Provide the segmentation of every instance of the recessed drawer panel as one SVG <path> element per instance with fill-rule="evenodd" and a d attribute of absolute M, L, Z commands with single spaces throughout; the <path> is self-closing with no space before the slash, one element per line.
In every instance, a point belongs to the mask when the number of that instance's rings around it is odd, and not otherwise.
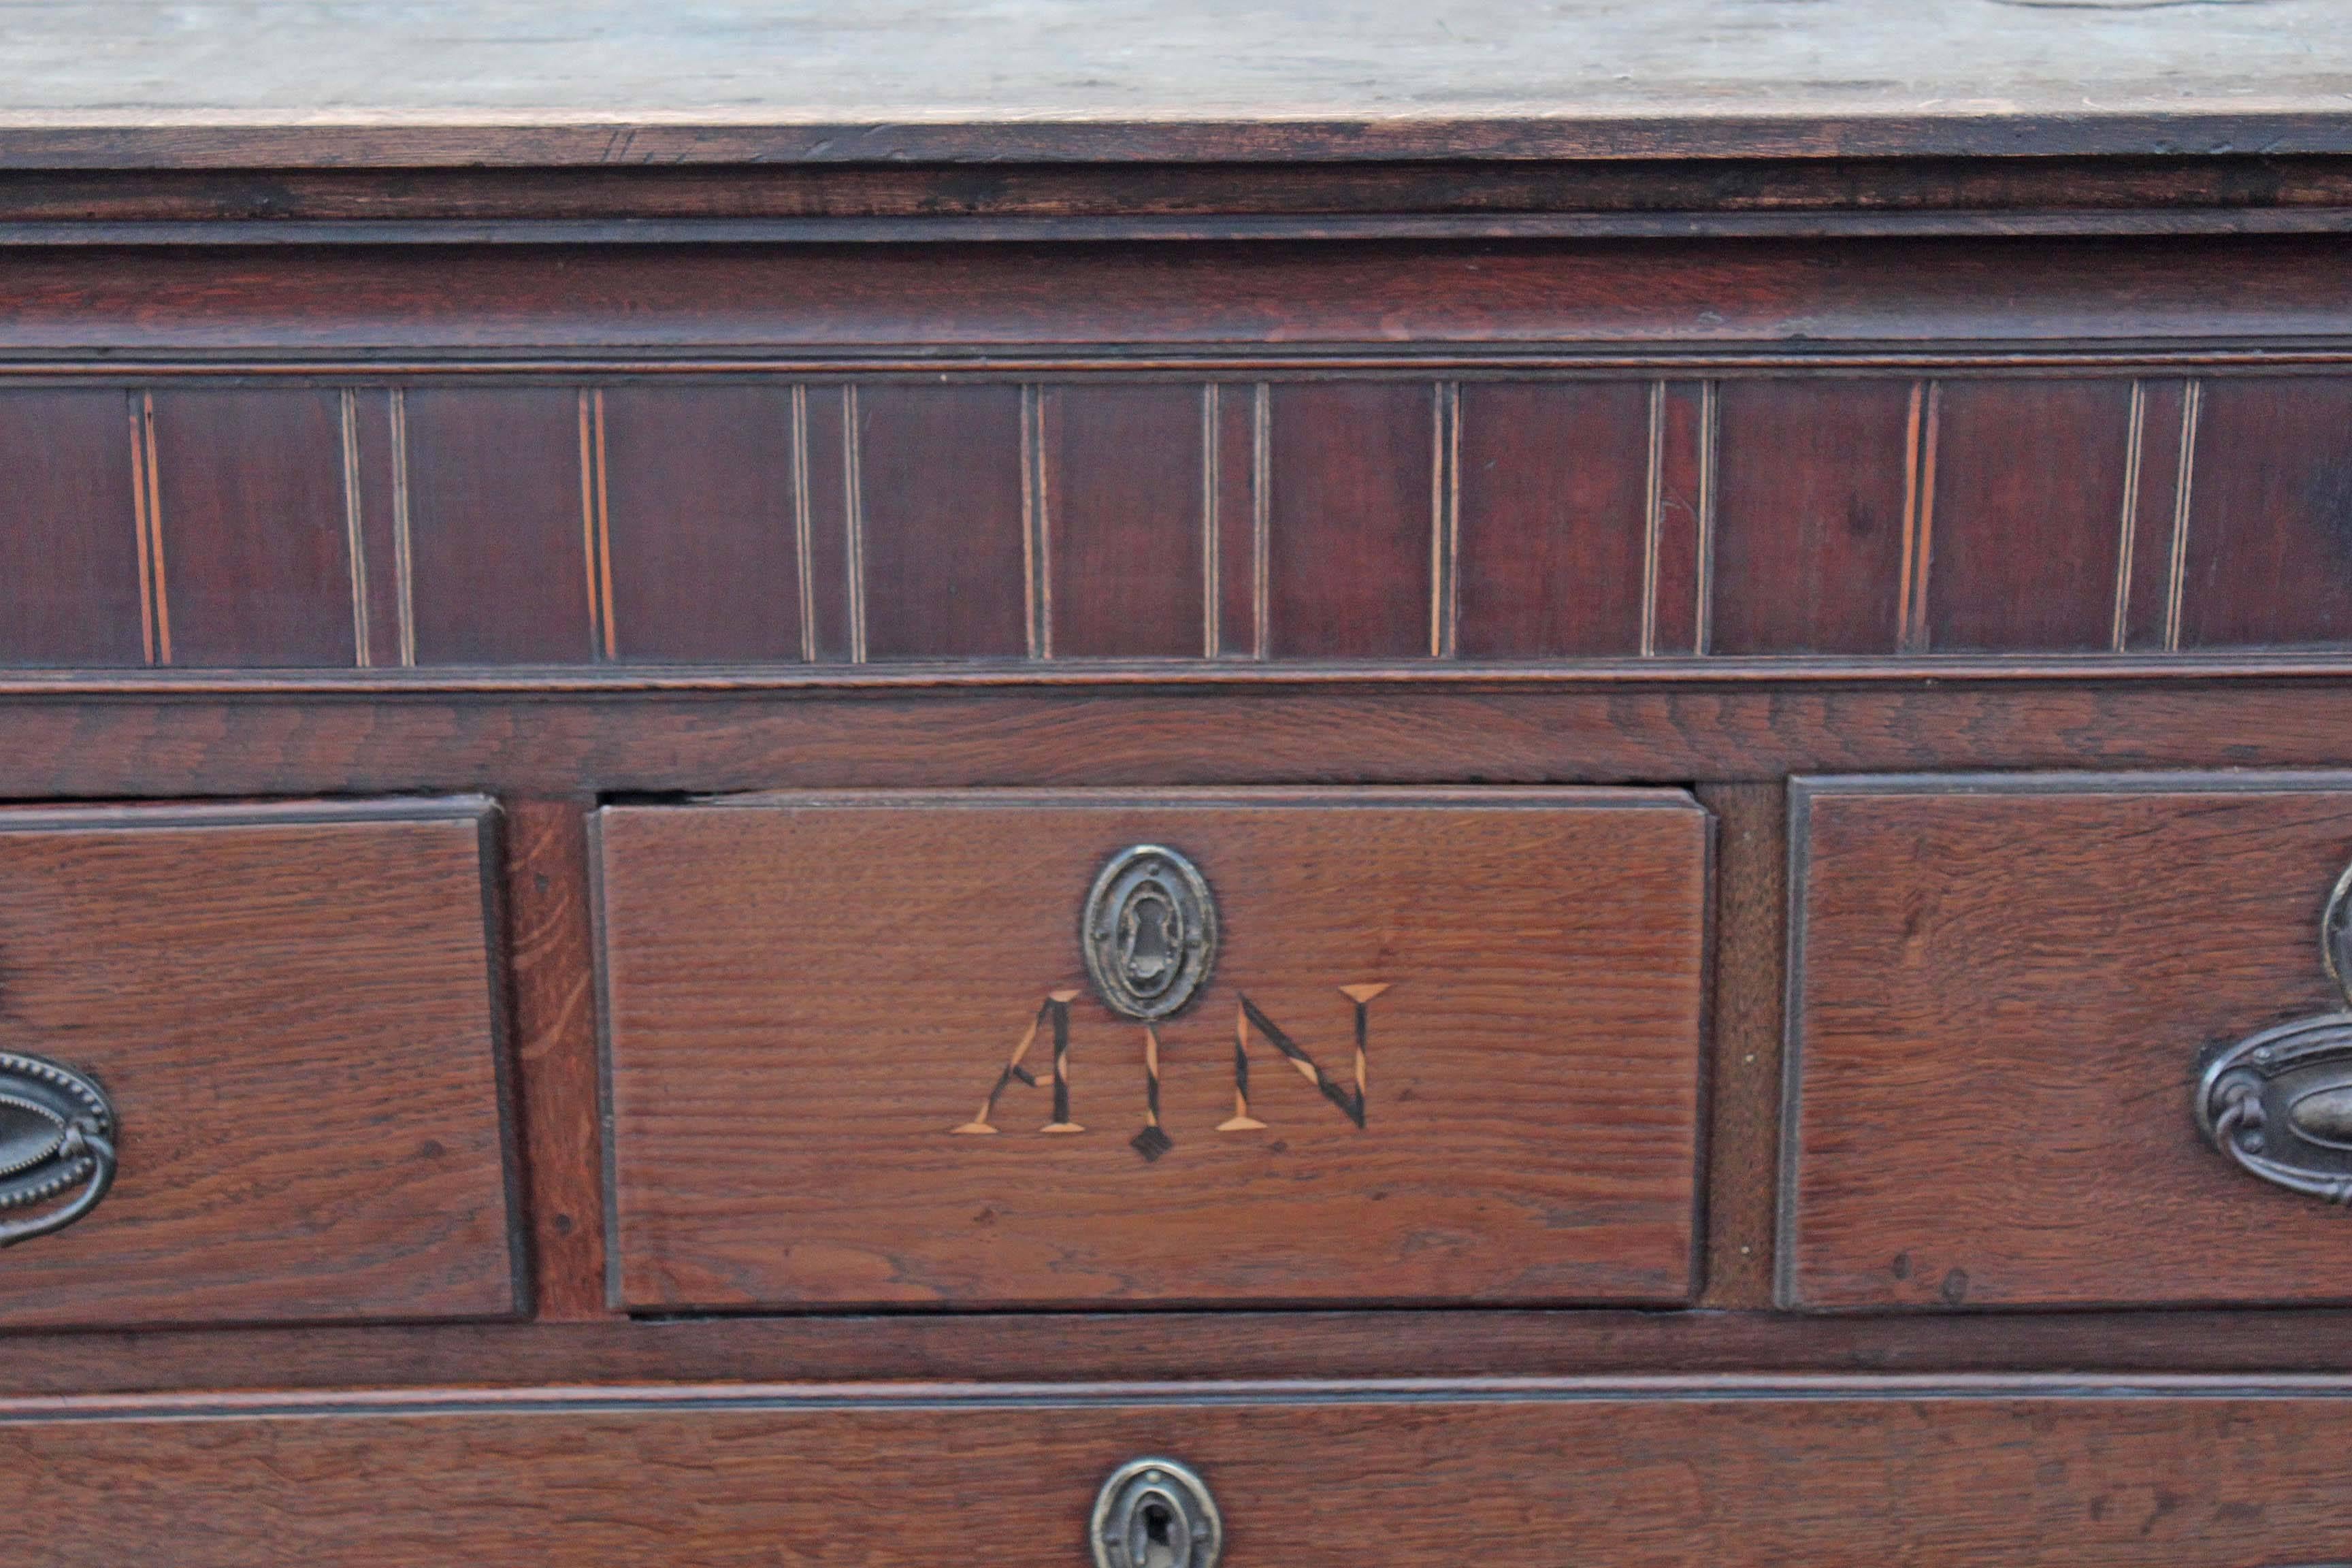
<path fill-rule="evenodd" d="M 645 1311 L 797 1305 L 1675 1300 L 1691 1290 L 1696 1104 L 1710 819 L 1679 793 L 1564 791 L 838 795 L 607 808 L 599 816 L 617 1303 Z"/>
<path fill-rule="evenodd" d="M 2346 938 L 2322 930 L 2352 850 L 2352 774 L 2221 774 L 1801 779 L 1792 794 L 1794 954 L 1780 1267 L 1784 1304 L 1822 1308 L 2311 1302 L 2352 1299 L 2352 1234 L 2342 1208 L 2278 1179 L 2304 1170 L 2323 1186 L 2352 1168 L 2352 1147 L 2319 1123 L 2352 1103 L 2352 1027 L 2326 950 Z"/>
<path fill-rule="evenodd" d="M 919 1387 L 896 1395 L 876 1388 L 571 1389 L 195 1399 L 69 1399 L 0 1403 L 0 1461 L 10 1479 L 12 1563 L 78 1568 L 164 1561 L 178 1568 L 323 1563 L 353 1568 L 473 1563 L 643 1568 L 898 1568 L 916 1563 L 1160 1568 L 1424 1568 L 1485 1563 L 1611 1568 L 1801 1563 L 1811 1568 L 2244 1568 L 2352 1562 L 2352 1404 L 2339 1380 L 2163 1393 L 2161 1378 L 2113 1386 L 1720 1378 L 1701 1388 L 1664 1379 L 1622 1384 Z M 1117 1475 L 1147 1458 L 1180 1463 L 1156 1473 L 1185 1502 L 1204 1492 L 1217 1518 L 1143 1515 L 1142 1551 L 1121 1554 Z"/>
<path fill-rule="evenodd" d="M 14 1155 L 0 1173 L 0 1226 L 21 1239 L 0 1256 L 0 1324 L 65 1326 L 509 1315 L 518 1305 L 498 1067 L 484 845 L 495 809 L 485 800 L 0 811 L 0 1134 Z M 61 1228 L 43 1230 L 85 1202 L 88 1211 Z"/>

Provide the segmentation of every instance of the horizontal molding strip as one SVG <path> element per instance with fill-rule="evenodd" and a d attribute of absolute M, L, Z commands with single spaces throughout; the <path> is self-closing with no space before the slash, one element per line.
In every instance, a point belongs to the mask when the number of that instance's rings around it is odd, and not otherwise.
<path fill-rule="evenodd" d="M 2270 344 L 2062 342 L 2000 345 L 1858 343 L 1799 349 L 1769 344 L 1676 342 L 1399 347 L 1349 344 L 1259 349 L 1248 344 L 1096 345 L 1074 352 L 976 344 L 918 352 L 895 344 L 828 351 L 739 348 L 687 352 L 660 347 L 560 351 L 548 348 L 283 352 L 265 357 L 248 349 L 164 356 L 0 348 L 0 388 L 13 381 L 121 385 L 158 378 L 303 379 L 335 384 L 404 380 L 540 379 L 570 385 L 581 378 L 775 378 L 1003 382 L 1023 376 L 1146 377 L 1187 376 L 1232 381 L 1435 375 L 1469 380 L 1509 378 L 1539 373 L 1717 377 L 1801 372 L 2015 375 L 2038 372 L 2162 377 L 2189 371 L 2267 374 L 2301 370 L 2327 371 L 2352 364 L 2352 332 L 2341 338 L 2282 340 Z"/>
<path fill-rule="evenodd" d="M 2352 652 L 2282 658 L 2278 654 L 1979 656 L 1788 659 L 1769 657 L 1688 656 L 1536 665 L 1427 661 L 1411 664 L 1077 661 L 832 666 L 373 668 L 307 671 L 215 669 L 114 671 L 16 670 L 0 677 L 0 699 L 193 696 L 360 697 L 842 694 L 1050 689 L 1086 691 L 1233 689 L 1253 691 L 1439 689 L 1449 690 L 1556 690 L 1889 686 L 1925 689 L 2020 684 L 2266 683 L 2352 681 Z"/>
<path fill-rule="evenodd" d="M 1906 212 L 1857 211 L 1822 206 L 1775 212 L 1713 212 L 1221 216 L 1211 215 L 1058 217 L 964 216 L 719 219 L 264 219 L 0 222 L 0 247 L 434 246 L 1063 243 L 1772 237 L 2133 237 L 2330 234 L 2352 232 L 2352 209 L 2332 206 L 2066 209 L 2035 212 L 1978 208 Z"/>
<path fill-rule="evenodd" d="M 538 122 L 238 123 L 218 115 L 129 125 L 34 122 L 26 114 L 0 128 L 0 168 L 59 170 L 349 168 L 463 166 L 557 167 L 767 163 L 863 165 L 927 161 L 989 166 L 1013 163 L 1347 163 L 1397 160 L 1481 161 L 1923 157 L 1987 158 L 1996 163 L 2054 156 L 2281 157 L 2352 153 L 2352 113 L 2292 101 L 2260 108 L 2000 113 L 1606 114 L 1478 118 L 1437 114 L 1370 119 L 1009 119 L 877 123 L 806 123 L 545 116 Z"/>
<path fill-rule="evenodd" d="M 1611 1377 L 1141 1382 L 1128 1384 L 978 1383 L 965 1384 L 706 1384 L 526 1388 L 0 1397 L 0 1423 L 110 1420 L 218 1420 L 312 1417 L 732 1411 L 858 1411 L 1338 1405 L 1650 1402 L 1833 1402 L 1943 1400 L 2091 1401 L 2352 1399 L 2352 1374 L 2222 1374 L 2066 1375 L 1997 1374 L 1719 1374 Z"/>

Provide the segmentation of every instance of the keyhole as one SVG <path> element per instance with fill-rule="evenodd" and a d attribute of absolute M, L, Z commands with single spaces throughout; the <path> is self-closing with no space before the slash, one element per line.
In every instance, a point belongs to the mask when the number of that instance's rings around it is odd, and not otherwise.
<path fill-rule="evenodd" d="M 1146 1499 L 1137 1510 L 1135 1533 L 1131 1540 L 1131 1557 L 1137 1568 L 1187 1568 L 1183 1556 L 1189 1554 L 1189 1538 L 1182 1542 L 1183 1555 L 1180 1555 L 1178 1536 L 1181 1528 L 1173 1510 L 1160 1499 Z M 1181 1531 L 1188 1538 L 1190 1531 Z"/>

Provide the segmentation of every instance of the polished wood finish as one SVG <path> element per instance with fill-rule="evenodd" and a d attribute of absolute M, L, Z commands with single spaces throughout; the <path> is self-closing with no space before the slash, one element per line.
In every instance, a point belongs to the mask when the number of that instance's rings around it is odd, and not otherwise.
<path fill-rule="evenodd" d="M 503 1316 L 522 1305 L 501 1100 L 499 980 L 494 966 L 493 806 L 476 797 L 436 802 L 0 811 L 0 963 L 5 963 L 7 1048 L 55 1058 L 98 1079 L 115 1104 L 121 1172 L 100 1208 L 70 1229 L 22 1245 L 0 1263 L 0 1323 L 10 1327 Z"/>
<path fill-rule="evenodd" d="M 1496 1560 L 1632 1563 L 1797 1560 L 1845 1568 L 1889 1563 L 2105 1565 L 2310 1563 L 2342 1555 L 2348 1489 L 2336 1459 L 2352 1424 L 2340 1380 L 1981 1382 L 1663 1380 L 1646 1382 L 1064 1386 L 541 1390 L 502 1396 L 27 1400 L 0 1404 L 0 1454 L 16 1478 L 22 1521 L 71 1521 L 76 1527 L 27 1531 L 22 1561 L 50 1568 L 109 1565 L 161 1551 L 192 1566 L 327 1558 L 359 1568 L 449 1560 L 620 1564 L 893 1564 L 969 1555 L 1041 1565 L 1084 1560 L 1087 1512 L 1101 1478 L 1139 1453 L 1181 1457 L 1214 1489 L 1234 1568 L 1308 1560 L 1406 1565 Z"/>
<path fill-rule="evenodd" d="M 1783 1304 L 1819 1308 L 2343 1300 L 2352 1289 L 2337 1213 L 2248 1177 L 2204 1144 L 2188 1109 L 2202 1050 L 2288 1018 L 2343 1005 L 2317 954 L 2320 912 L 2352 853 L 2352 778 L 2246 774 L 1797 781 L 1792 792 L 1792 986 L 1780 1290 Z"/>
<path fill-rule="evenodd" d="M 773 665 L 1114 658 L 1567 662 L 1699 654 L 1797 658 L 2342 647 L 2350 586 L 2335 540 L 2351 379 L 2327 375 L 1980 374 L 1948 357 L 1922 375 L 1535 376 L 1498 360 L 1458 379 L 1413 372 L 1398 355 L 1360 369 L 1245 381 L 1244 355 L 1215 371 L 1127 378 L 1108 360 L 1050 379 L 978 374 L 943 386 L 874 377 L 834 384 L 782 374 L 530 384 L 482 365 L 466 384 L 250 385 L 211 378 L 126 384 L 127 436 L 106 423 L 103 391 L 7 392 L 19 441 L 58 434 L 21 507 L 26 569 L 47 603 L 0 647 L 15 666 Z"/>
<path fill-rule="evenodd" d="M 1256 795 L 803 796 L 680 807 L 608 807 L 598 816 L 618 1304 L 646 1311 L 788 1305 L 1672 1300 L 1689 1292 L 1708 818 L 1682 795 L 1556 791 L 1486 795 L 1294 792 Z M 1190 1010 L 1146 1030 L 1091 999 L 1076 933 L 1087 887 L 1102 863 L 1131 843 L 1176 846 L 1210 878 L 1221 928 L 1214 975 Z M 1271 1021 L 1341 1090 L 1329 1103 L 1275 1050 Z M 1254 1006 L 1245 1101 L 1236 1095 L 1235 1032 L 1242 998 Z M 1351 1062 L 1349 986 L 1364 986 L 1369 1049 Z M 1000 1082 L 1010 1052 L 1037 1083 Z M 1359 1125 L 1339 1101 L 1369 1083 Z M 1150 1125 L 1173 1146 L 1130 1145 Z"/>

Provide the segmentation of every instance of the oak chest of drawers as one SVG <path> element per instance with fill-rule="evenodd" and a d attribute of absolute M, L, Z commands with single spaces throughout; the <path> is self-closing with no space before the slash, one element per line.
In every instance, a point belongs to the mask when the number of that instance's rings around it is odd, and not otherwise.
<path fill-rule="evenodd" d="M 930 11 L 874 32 L 823 16 L 408 8 L 257 32 L 228 13 L 29 7 L 0 135 L 0 1563 L 724 1564 L 2134 1563 L 2260 1568 L 2352 1561 L 2352 61 L 2317 4 L 1907 16 L 1857 3 L 1629 20 L 1605 6 L 1353 18 Z"/>

